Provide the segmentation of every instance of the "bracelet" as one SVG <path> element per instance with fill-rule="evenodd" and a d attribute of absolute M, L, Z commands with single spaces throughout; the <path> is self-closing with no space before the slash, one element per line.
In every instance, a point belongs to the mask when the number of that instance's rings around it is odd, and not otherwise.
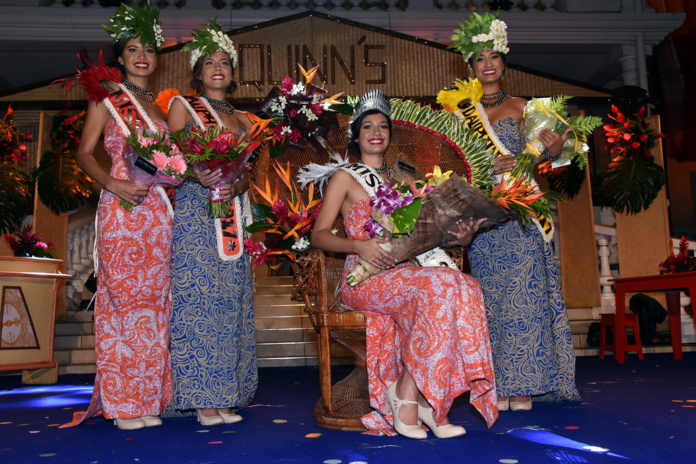
<path fill-rule="evenodd" d="M 545 159 L 552 162 L 557 160 L 560 158 L 561 154 L 558 155 L 554 157 L 550 155 L 548 148 L 544 148 L 540 154 Z"/>

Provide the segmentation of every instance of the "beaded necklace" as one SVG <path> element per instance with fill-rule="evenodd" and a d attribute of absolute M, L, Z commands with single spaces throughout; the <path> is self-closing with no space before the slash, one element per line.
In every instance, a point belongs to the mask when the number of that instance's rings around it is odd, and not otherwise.
<path fill-rule="evenodd" d="M 214 109 L 218 112 L 225 114 L 231 115 L 235 112 L 235 108 L 227 101 L 214 99 L 204 94 L 200 96 L 207 101 L 211 106 Z"/>
<path fill-rule="evenodd" d="M 121 83 L 129 90 L 134 93 L 140 98 L 145 101 L 149 102 L 153 102 L 155 100 L 155 96 L 153 92 L 152 92 L 150 88 L 145 89 L 134 84 L 127 79 L 124 79 Z"/>
<path fill-rule="evenodd" d="M 497 106 L 504 102 L 508 96 L 501 88 L 499 91 L 489 94 L 484 94 L 480 102 L 484 108 L 489 108 Z M 489 101 L 483 101 L 485 100 L 491 100 Z"/>

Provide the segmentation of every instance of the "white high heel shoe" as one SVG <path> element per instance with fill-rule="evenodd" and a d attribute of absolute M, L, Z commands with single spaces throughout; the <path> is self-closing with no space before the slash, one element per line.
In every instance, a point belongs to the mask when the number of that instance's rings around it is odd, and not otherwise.
<path fill-rule="evenodd" d="M 463 427 L 452 424 L 437 426 L 433 415 L 434 411 L 431 407 L 426 408 L 418 404 L 418 417 L 433 433 L 438 438 L 453 438 L 463 436 L 467 433 L 464 427 Z"/>
<path fill-rule="evenodd" d="M 202 414 L 200 408 L 196 410 L 197 419 L 200 424 L 204 426 L 215 426 L 224 424 L 225 422 L 222 416 L 218 415 L 210 416 L 205 416 Z"/>
<path fill-rule="evenodd" d="M 393 382 L 386 392 L 386 404 L 384 412 L 391 410 L 393 415 L 393 424 L 394 428 L 400 435 L 414 439 L 423 439 L 427 438 L 427 432 L 420 427 L 420 425 L 408 425 L 403 423 L 399 417 L 399 409 L 402 405 L 409 404 L 417 404 L 417 401 L 403 400 L 399 399 L 396 394 L 396 382 Z"/>
<path fill-rule="evenodd" d="M 153 427 L 160 426 L 162 425 L 162 421 L 159 417 L 153 416 L 143 416 L 140 418 L 144 423 L 146 428 L 147 427 Z"/>
<path fill-rule="evenodd" d="M 125 419 L 115 418 L 114 423 L 120 430 L 124 430 L 128 431 L 142 429 L 146 427 L 145 423 L 141 418 Z"/>
<path fill-rule="evenodd" d="M 219 415 L 223 418 L 225 424 L 229 424 L 241 422 L 243 420 L 242 416 L 239 415 L 234 413 L 224 413 L 220 410 L 218 410 Z"/>

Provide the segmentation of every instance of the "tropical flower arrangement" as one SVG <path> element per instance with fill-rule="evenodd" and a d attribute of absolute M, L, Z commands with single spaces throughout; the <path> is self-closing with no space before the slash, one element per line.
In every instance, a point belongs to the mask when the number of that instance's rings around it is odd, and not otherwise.
<path fill-rule="evenodd" d="M 308 71 L 298 64 L 300 70 L 306 82 L 295 83 L 289 75 L 284 78 L 280 87 L 274 87 L 266 98 L 260 109 L 273 118 L 270 124 L 270 158 L 276 158 L 282 155 L 290 144 L 302 147 L 302 142 L 316 136 L 322 127 L 328 131 L 328 127 L 335 124 L 335 114 L 330 107 L 339 103 L 337 99 L 343 94 L 342 92 L 331 97 L 326 98 L 327 92 L 324 88 L 310 84 L 318 72 L 318 65 Z"/>
<path fill-rule="evenodd" d="M 56 244 L 50 241 L 45 242 L 40 235 L 33 232 L 33 226 L 30 224 L 22 224 L 22 226 L 17 228 L 13 234 L 4 234 L 4 238 L 13 250 L 14 256 L 30 257 L 55 258 L 55 255 L 48 249 Z"/>
<path fill-rule="evenodd" d="M 264 200 L 267 204 L 252 204 L 254 222 L 245 228 L 248 233 L 260 232 L 266 234 L 266 240 L 262 242 L 256 242 L 245 238 L 244 244 L 252 259 L 252 265 L 256 267 L 269 262 L 275 257 L 284 256 L 294 261 L 296 254 L 306 253 L 311 248 L 311 231 L 320 208 L 321 199 L 314 197 L 315 190 L 313 181 L 307 186 L 308 194 L 306 202 L 301 196 L 297 185 L 292 176 L 289 162 L 284 168 L 280 163 L 276 162 L 273 167 L 279 179 L 284 187 L 283 198 L 281 196 L 278 179 L 273 189 L 268 178 L 263 189 L 252 182 L 252 186 Z M 279 264 L 272 267 L 278 268 Z"/>
<path fill-rule="evenodd" d="M 28 158 L 27 148 L 23 141 L 31 138 L 31 135 L 18 132 L 12 119 L 13 109 L 9 106 L 5 115 L 0 121 L 0 231 L 7 232 L 13 231 L 31 209 L 32 195 L 33 189 L 30 183 L 29 175 L 17 168 L 17 164 L 25 162 Z"/>
<path fill-rule="evenodd" d="M 609 166 L 602 185 L 602 195 L 606 202 L 617 212 L 634 214 L 648 208 L 652 202 L 656 198 L 666 181 L 664 168 L 656 163 L 650 151 L 657 139 L 665 136 L 654 130 L 646 120 L 646 108 L 642 107 L 633 117 L 626 117 L 617 106 L 612 105 L 612 113 L 607 116 L 615 122 L 603 125 L 608 143 L 606 147 L 614 157 Z"/>
<path fill-rule="evenodd" d="M 80 143 L 82 130 L 85 122 L 86 110 L 76 113 L 68 113 L 69 106 L 53 116 L 52 127 L 50 133 L 50 142 L 51 148 L 43 153 L 38 168 L 33 172 L 36 180 L 37 193 L 42 202 L 55 214 L 63 213 L 78 208 L 83 201 L 93 193 L 94 182 L 77 166 L 76 152 Z"/>
<path fill-rule="evenodd" d="M 136 184 L 145 186 L 158 185 L 175 187 L 181 184 L 182 180 L 190 174 L 186 158 L 175 142 L 170 138 L 168 134 L 146 129 L 141 132 L 131 129 L 130 134 L 127 138 L 124 148 L 124 157 L 126 161 L 130 180 Z M 135 206 L 122 199 L 120 205 L 130 212 Z"/>
<path fill-rule="evenodd" d="M 550 217 L 555 213 L 552 205 L 554 200 L 559 200 L 555 198 L 551 194 L 540 191 L 536 185 L 528 183 L 522 178 L 503 177 L 497 185 L 491 190 L 484 191 L 485 194 L 497 202 L 502 206 L 515 212 L 523 224 L 528 224 L 534 219 L 543 216 Z"/>
<path fill-rule="evenodd" d="M 209 198 L 209 211 L 212 217 L 222 217 L 231 207 L 230 203 L 222 199 L 222 190 L 240 177 L 248 168 L 248 164 L 252 162 L 255 158 L 254 150 L 262 143 L 262 136 L 268 121 L 255 120 L 254 125 L 248 135 L 242 132 L 235 133 L 227 129 L 216 126 L 205 128 L 196 127 L 189 130 L 176 131 L 173 136 L 188 162 L 202 169 L 220 169 L 222 176 L 218 182 L 210 187 Z"/>
<path fill-rule="evenodd" d="M 660 269 L 660 274 L 674 273 L 696 271 L 696 257 L 694 257 L 694 253 L 688 249 L 688 241 L 685 236 L 682 236 L 679 245 L 679 251 L 676 255 L 672 252 L 665 261 L 661 262 L 658 266 Z"/>

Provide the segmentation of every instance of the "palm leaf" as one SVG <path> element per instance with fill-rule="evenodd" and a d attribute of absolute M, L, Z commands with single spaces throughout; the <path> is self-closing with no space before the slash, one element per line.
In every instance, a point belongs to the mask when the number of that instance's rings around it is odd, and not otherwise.
<path fill-rule="evenodd" d="M 549 169 L 546 176 L 550 190 L 557 193 L 567 200 L 574 198 L 579 192 L 582 187 L 586 177 L 585 170 L 580 168 L 576 160 L 573 160 L 570 165 Z"/>
<path fill-rule="evenodd" d="M 13 233 L 26 215 L 31 214 L 33 206 L 33 188 L 29 176 L 16 169 L 13 162 L 8 160 L 4 162 L 0 163 L 0 233 Z"/>
<path fill-rule="evenodd" d="M 39 165 L 33 173 L 37 187 L 37 192 L 41 201 L 55 214 L 67 212 L 78 207 L 83 200 L 91 195 L 93 191 L 93 182 L 77 165 L 74 152 L 67 150 L 49 150 L 43 154 Z"/>
<path fill-rule="evenodd" d="M 641 156 L 632 160 L 624 157 L 617 157 L 610 163 L 602 188 L 603 197 L 615 212 L 622 213 L 635 214 L 647 209 L 657 196 L 666 181 L 664 169 L 655 163 L 653 157 Z"/>

